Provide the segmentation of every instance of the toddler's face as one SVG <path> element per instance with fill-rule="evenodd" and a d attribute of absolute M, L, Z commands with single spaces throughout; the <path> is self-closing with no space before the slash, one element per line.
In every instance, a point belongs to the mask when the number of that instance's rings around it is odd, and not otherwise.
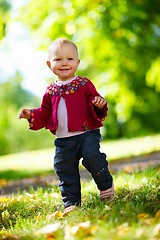
<path fill-rule="evenodd" d="M 49 61 L 46 63 L 56 76 L 57 75 L 59 80 L 61 81 L 65 81 L 69 80 L 73 78 L 76 71 L 78 67 L 80 61 L 78 58 L 78 54 L 76 49 L 72 44 L 66 43 L 61 46 L 54 46 L 51 50 L 50 48 L 49 57 Z"/>

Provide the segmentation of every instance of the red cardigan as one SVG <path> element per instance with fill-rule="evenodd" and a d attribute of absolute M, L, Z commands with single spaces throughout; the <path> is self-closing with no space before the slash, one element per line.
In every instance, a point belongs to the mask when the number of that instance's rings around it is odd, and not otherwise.
<path fill-rule="evenodd" d="M 97 128 L 103 126 L 102 122 L 107 115 L 107 103 L 101 111 L 93 105 L 92 102 L 95 96 L 101 96 L 96 90 L 94 86 L 90 80 L 86 78 L 78 77 L 70 83 L 59 86 L 54 83 L 50 84 L 45 93 L 43 97 L 41 107 L 37 109 L 31 109 L 31 118 L 29 121 L 30 129 L 34 130 L 38 130 L 44 127 L 50 130 L 55 135 L 58 124 L 57 117 L 57 111 L 59 102 L 61 97 L 65 99 L 68 116 L 68 132 L 81 131 L 85 131 Z"/>

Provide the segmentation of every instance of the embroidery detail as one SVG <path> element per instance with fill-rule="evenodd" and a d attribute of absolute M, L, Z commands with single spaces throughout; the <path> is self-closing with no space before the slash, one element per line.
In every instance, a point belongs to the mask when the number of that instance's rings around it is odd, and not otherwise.
<path fill-rule="evenodd" d="M 104 168 L 98 172 L 97 175 L 97 176 L 101 174 L 104 170 Z"/>
<path fill-rule="evenodd" d="M 104 117 L 100 120 L 103 121 L 104 121 L 107 115 L 107 111 L 108 109 L 106 105 L 105 109 L 106 113 L 105 111 Z"/>
<path fill-rule="evenodd" d="M 84 122 L 82 127 L 83 127 L 84 130 L 87 131 L 89 127 L 88 124 L 88 122 Z"/>
<path fill-rule="evenodd" d="M 34 110 L 31 110 L 30 117 L 31 115 L 31 122 L 29 123 L 29 127 L 32 128 L 33 127 L 34 117 Z"/>
<path fill-rule="evenodd" d="M 84 86 L 88 81 L 88 79 L 86 78 L 78 77 L 70 83 L 66 84 L 65 87 L 60 87 L 54 83 L 50 84 L 50 85 L 47 89 L 47 93 L 51 94 L 49 95 L 54 95 L 58 96 L 58 95 L 62 96 L 74 93 L 74 92 L 79 89 L 77 88 Z"/>

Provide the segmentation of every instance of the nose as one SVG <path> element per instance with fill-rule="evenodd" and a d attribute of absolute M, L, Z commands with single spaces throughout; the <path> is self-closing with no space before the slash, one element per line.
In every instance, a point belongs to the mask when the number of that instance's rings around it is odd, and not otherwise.
<path fill-rule="evenodd" d="M 65 58 L 62 62 L 62 65 L 65 65 L 63 66 L 67 65 L 67 60 Z"/>

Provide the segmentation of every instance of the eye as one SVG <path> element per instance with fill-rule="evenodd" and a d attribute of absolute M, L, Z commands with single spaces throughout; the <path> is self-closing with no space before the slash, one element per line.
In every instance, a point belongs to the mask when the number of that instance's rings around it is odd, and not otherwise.
<path fill-rule="evenodd" d="M 61 59 L 59 58 L 57 58 L 56 61 L 61 61 Z"/>
<path fill-rule="evenodd" d="M 68 58 L 69 61 L 73 60 L 73 58 Z"/>

